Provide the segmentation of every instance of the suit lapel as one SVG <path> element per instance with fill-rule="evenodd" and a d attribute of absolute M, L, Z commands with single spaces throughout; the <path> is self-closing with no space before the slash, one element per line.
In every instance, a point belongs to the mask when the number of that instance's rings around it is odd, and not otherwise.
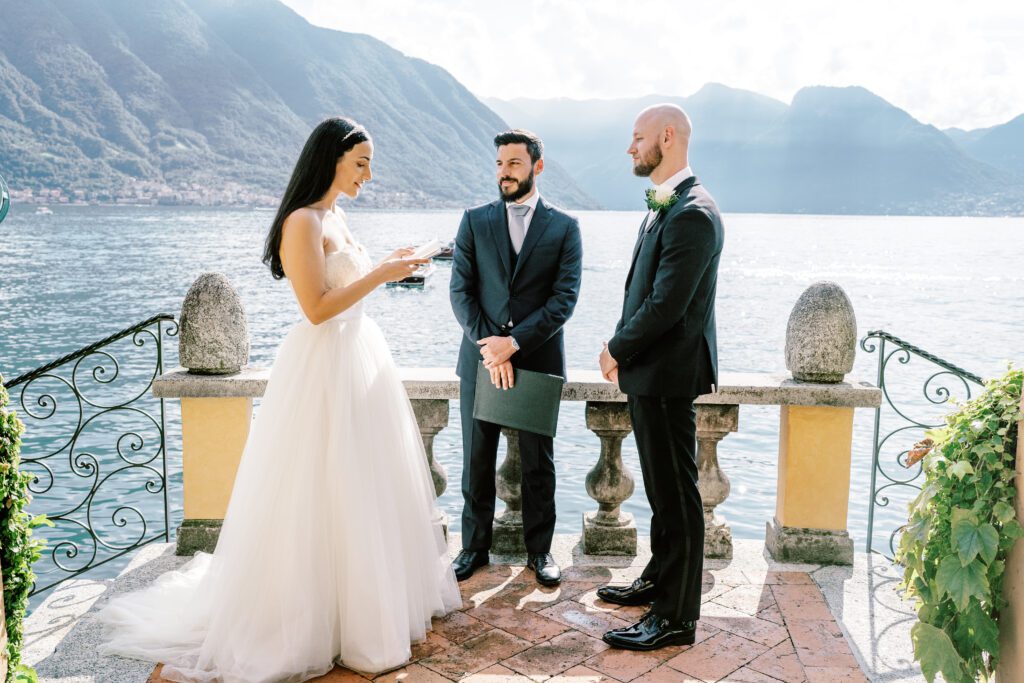
<path fill-rule="evenodd" d="M 537 204 L 535 214 L 532 218 L 517 259 L 517 262 L 513 279 L 522 270 L 524 262 L 526 261 L 536 244 L 542 236 L 550 217 L 551 213 L 547 208 L 543 200 L 541 198 Z"/>
<path fill-rule="evenodd" d="M 504 267 L 506 275 L 511 278 L 512 270 L 510 254 L 511 242 L 508 234 L 507 219 L 504 202 L 499 201 L 491 204 L 489 215 L 490 229 L 496 248 Z"/>
<path fill-rule="evenodd" d="M 627 287 L 630 282 L 636 265 L 636 261 L 645 238 L 661 221 L 672 209 L 675 205 L 667 209 L 663 209 L 657 212 L 652 220 L 648 221 L 645 216 L 645 223 L 642 227 L 636 243 L 634 249 L 631 262 L 626 281 Z M 674 193 L 680 198 L 677 202 L 682 200 L 684 194 L 694 185 L 698 182 L 696 176 L 690 176 L 676 186 Z"/>

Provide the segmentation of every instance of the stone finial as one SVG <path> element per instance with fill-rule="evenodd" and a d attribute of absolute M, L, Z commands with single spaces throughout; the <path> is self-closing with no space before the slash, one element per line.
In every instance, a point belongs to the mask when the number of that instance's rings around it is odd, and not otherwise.
<path fill-rule="evenodd" d="M 799 297 L 788 320 L 785 352 L 786 366 L 796 380 L 824 383 L 840 383 L 853 367 L 856 342 L 856 321 L 852 304 L 843 289 L 837 283 L 822 281 L 813 284 Z"/>
<path fill-rule="evenodd" d="M 199 374 L 229 374 L 237 372 L 247 364 L 249 355 L 249 339 L 246 316 L 239 295 L 226 276 L 220 273 L 208 272 L 200 275 L 190 288 L 183 302 L 179 320 L 179 363 L 191 372 Z"/>

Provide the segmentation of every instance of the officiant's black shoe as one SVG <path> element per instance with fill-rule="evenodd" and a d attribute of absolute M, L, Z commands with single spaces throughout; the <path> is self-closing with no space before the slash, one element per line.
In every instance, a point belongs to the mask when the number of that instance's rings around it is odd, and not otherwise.
<path fill-rule="evenodd" d="M 628 586 L 605 586 L 598 589 L 597 593 L 598 597 L 606 602 L 620 605 L 633 606 L 648 604 L 654 601 L 656 591 L 655 584 L 642 578 L 638 578 Z"/>
<path fill-rule="evenodd" d="M 527 568 L 532 569 L 535 573 L 538 583 L 544 586 L 555 586 L 559 584 L 561 580 L 561 576 L 560 569 L 555 562 L 553 556 L 549 553 L 531 553 L 528 557 Z"/>
<path fill-rule="evenodd" d="M 461 582 L 471 577 L 476 569 L 489 564 L 489 555 L 487 551 L 476 551 L 463 549 L 453 562 L 452 566 L 457 580 Z"/>
<path fill-rule="evenodd" d="M 613 647 L 630 650 L 647 651 L 675 645 L 691 645 L 695 643 L 696 621 L 672 622 L 649 611 L 638 623 L 632 626 L 611 630 L 604 634 L 603 641 Z"/>

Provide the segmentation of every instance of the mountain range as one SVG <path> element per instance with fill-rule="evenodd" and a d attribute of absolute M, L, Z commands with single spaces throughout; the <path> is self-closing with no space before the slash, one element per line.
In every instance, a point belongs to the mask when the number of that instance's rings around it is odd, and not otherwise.
<path fill-rule="evenodd" d="M 640 209 L 647 180 L 632 177 L 626 151 L 635 114 L 649 104 L 668 100 L 685 107 L 694 122 L 690 164 L 726 211 L 814 213 L 1024 215 L 1024 114 L 1000 126 L 975 130 L 938 130 L 863 88 L 806 87 L 789 102 L 713 83 L 688 96 L 658 95 L 610 100 L 480 100 L 442 68 L 403 54 L 370 36 L 315 27 L 277 0 L 35 0 L 30 3 L 0 0 L 5 39 L 0 44 L 0 171 L 14 190 L 57 188 L 103 199 L 141 182 L 172 192 L 180 189 L 238 188 L 271 201 L 280 196 L 305 137 L 319 119 L 341 113 L 366 124 L 376 140 L 375 178 L 359 201 L 364 206 L 403 208 L 460 207 L 494 197 L 492 135 L 508 127 L 530 127 L 545 140 L 548 162 L 542 185 L 547 197 L 568 208 Z"/>
<path fill-rule="evenodd" d="M 277 0 L 37 0 L 0 0 L 5 39 L 0 44 L 0 170 L 14 190 L 25 187 L 111 190 L 139 179 L 174 187 L 213 187 L 231 184 L 275 196 L 281 194 L 306 136 L 321 118 L 342 113 L 366 125 L 375 139 L 375 181 L 368 185 L 360 204 L 399 207 L 465 206 L 495 196 L 493 136 L 508 126 L 441 67 L 404 55 L 372 37 L 315 27 Z M 548 169 L 546 191 L 556 202 L 581 207 L 597 206 L 553 160 Z"/>
<path fill-rule="evenodd" d="M 685 108 L 693 123 L 690 164 L 726 211 L 799 213 L 902 214 L 1024 214 L 1024 116 L 994 128 L 977 131 L 943 131 L 923 123 L 864 88 L 806 87 L 797 92 L 790 104 L 747 91 L 710 83 L 690 97 L 652 96 L 614 100 L 485 100 L 492 108 L 510 122 L 537 130 L 550 150 L 589 193 L 609 209 L 640 209 L 648 180 L 630 177 L 631 162 L 626 154 L 636 113 L 655 102 L 673 102 Z"/>

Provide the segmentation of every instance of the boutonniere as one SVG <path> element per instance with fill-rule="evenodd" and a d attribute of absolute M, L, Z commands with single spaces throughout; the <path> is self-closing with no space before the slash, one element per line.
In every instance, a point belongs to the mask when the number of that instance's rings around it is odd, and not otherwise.
<path fill-rule="evenodd" d="M 679 199 L 678 195 L 674 192 L 674 188 L 670 188 L 663 186 L 658 186 L 646 190 L 646 203 L 649 209 L 656 212 L 670 207 Z"/>

